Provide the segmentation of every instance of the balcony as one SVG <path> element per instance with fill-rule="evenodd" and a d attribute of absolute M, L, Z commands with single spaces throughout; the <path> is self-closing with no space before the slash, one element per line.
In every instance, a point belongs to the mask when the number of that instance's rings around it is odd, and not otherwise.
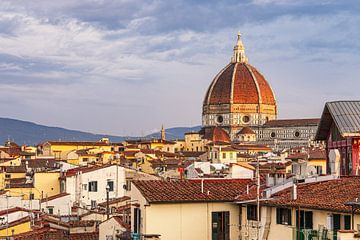
<path fill-rule="evenodd" d="M 331 231 L 325 228 L 317 229 L 319 230 L 311 229 L 302 229 L 300 230 L 295 228 L 293 232 L 293 240 L 338 240 L 337 236 L 337 232 Z"/>

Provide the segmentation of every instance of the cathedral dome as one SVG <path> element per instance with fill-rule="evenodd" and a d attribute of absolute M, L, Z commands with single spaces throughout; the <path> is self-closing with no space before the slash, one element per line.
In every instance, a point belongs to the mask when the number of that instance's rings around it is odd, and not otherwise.
<path fill-rule="evenodd" d="M 274 95 L 272 90 L 265 78 L 256 68 L 249 64 L 245 53 L 243 44 L 240 38 L 240 34 L 238 34 L 238 40 L 237 44 L 234 48 L 234 55 L 231 62 L 216 75 L 209 87 L 204 99 L 203 105 L 212 104 L 263 104 L 274 105 L 276 104 Z"/>
<path fill-rule="evenodd" d="M 245 62 L 235 62 L 227 65 L 213 80 L 205 96 L 204 105 L 211 104 L 263 104 L 274 105 L 276 104 L 273 92 L 270 86 L 261 73 L 256 68 Z"/>
<path fill-rule="evenodd" d="M 253 127 L 260 126 L 270 120 L 276 119 L 277 113 L 276 99 L 270 85 L 262 74 L 253 66 L 249 64 L 245 53 L 245 49 L 239 34 L 238 35 L 237 42 L 233 50 L 233 56 L 230 63 L 217 74 L 211 83 L 205 95 L 203 103 L 203 111 L 202 116 L 203 126 L 205 129 L 210 127 L 217 126 L 221 127 L 229 133 L 232 140 L 240 130 L 246 126 Z"/>

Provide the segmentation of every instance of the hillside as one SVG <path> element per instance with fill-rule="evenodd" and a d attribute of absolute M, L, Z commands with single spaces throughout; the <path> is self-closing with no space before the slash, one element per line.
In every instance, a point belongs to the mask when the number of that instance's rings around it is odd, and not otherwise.
<path fill-rule="evenodd" d="M 12 140 L 19 144 L 35 145 L 44 141 L 49 140 L 57 140 L 80 141 L 97 141 L 103 137 L 107 137 L 113 142 L 119 142 L 129 138 L 125 136 L 117 136 L 97 134 L 90 133 L 81 131 L 71 130 L 59 127 L 52 127 L 36 124 L 31 122 L 7 118 L 0 118 L 0 146 L 8 139 Z M 188 128 L 184 127 L 177 127 L 165 129 L 167 139 L 182 139 L 185 132 L 193 131 L 197 131 L 201 128 L 199 127 Z M 144 138 L 158 138 L 160 134 L 158 133 L 152 133 Z M 130 137 L 133 139 L 135 137 Z"/>

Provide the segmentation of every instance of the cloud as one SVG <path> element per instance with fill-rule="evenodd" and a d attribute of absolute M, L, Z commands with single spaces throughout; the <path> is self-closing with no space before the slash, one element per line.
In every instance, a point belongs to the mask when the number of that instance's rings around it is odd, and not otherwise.
<path fill-rule="evenodd" d="M 308 1 L 266 0 L 244 1 L 135 1 L 125 0 L 47 1 L 37 0 L 30 2 L 14 0 L 0 3 L 0 87 L 4 103 L 0 104 L 4 115 L 55 125 L 84 130 L 117 134 L 136 134 L 157 128 L 163 123 L 168 126 L 199 124 L 201 119 L 201 102 L 207 87 L 213 77 L 230 59 L 237 31 L 241 29 L 250 62 L 263 72 L 274 87 L 279 103 L 282 117 L 298 117 L 315 116 L 327 98 L 335 98 L 342 95 L 355 96 L 355 90 L 348 90 L 338 79 L 346 80 L 355 87 L 359 84 L 354 80 L 359 72 L 355 69 L 360 60 L 358 56 L 360 31 L 357 27 L 360 23 L 355 2 L 319 1 L 312 3 Z M 311 97 L 301 99 L 304 93 L 312 93 Z M 293 111 L 295 105 L 299 111 Z"/>

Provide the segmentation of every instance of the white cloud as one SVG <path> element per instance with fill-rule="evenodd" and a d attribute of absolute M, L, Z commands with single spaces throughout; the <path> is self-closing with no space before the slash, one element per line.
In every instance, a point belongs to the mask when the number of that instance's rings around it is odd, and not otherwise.
<path fill-rule="evenodd" d="M 167 6 L 163 1 L 153 1 L 147 4 L 137 4 L 130 1 L 121 1 L 118 6 L 114 1 L 85 1 L 87 7 L 92 4 L 93 8 L 87 8 L 75 1 L 38 1 L 38 10 L 26 4 L 8 2 L 0 7 L 0 85 L 3 100 L 12 101 L 17 108 L 8 109 L 4 104 L 0 104 L 6 115 L 48 124 L 114 134 L 135 134 L 159 127 L 163 122 L 166 126 L 199 124 L 201 119 L 201 101 L 208 85 L 213 77 L 230 59 L 237 31 L 241 29 L 250 61 L 262 71 L 273 85 L 278 98 L 282 116 L 301 117 L 315 113 L 327 95 L 337 97 L 331 84 L 348 95 L 355 95 L 336 82 L 335 76 L 341 75 L 343 79 L 355 78 L 357 72 L 351 68 L 360 61 L 354 50 L 360 48 L 358 41 L 360 17 L 348 12 L 340 12 L 325 14 L 281 14 L 266 18 L 266 20 L 237 22 L 229 19 L 225 27 L 212 28 L 202 31 L 197 22 L 193 22 L 193 29 L 186 22 L 195 19 L 185 15 L 178 24 L 166 25 L 171 19 L 162 19 L 157 12 Z M 314 97 L 303 99 L 300 105 L 317 107 L 298 107 L 299 112 L 291 109 L 304 93 L 312 92 Z M 256 0 L 256 4 L 286 5 L 291 3 L 285 0 Z M 112 27 L 107 15 L 112 16 L 124 5 L 124 16 L 119 15 Z M 214 18 L 210 8 L 203 7 L 209 22 Z M 107 11 L 99 13 L 94 10 L 94 6 L 102 8 L 107 5 Z M 325 79 L 331 82 L 324 86 Z M 297 5 L 306 1 L 296 1 Z M 92 20 L 89 16 L 100 19 Z"/>

